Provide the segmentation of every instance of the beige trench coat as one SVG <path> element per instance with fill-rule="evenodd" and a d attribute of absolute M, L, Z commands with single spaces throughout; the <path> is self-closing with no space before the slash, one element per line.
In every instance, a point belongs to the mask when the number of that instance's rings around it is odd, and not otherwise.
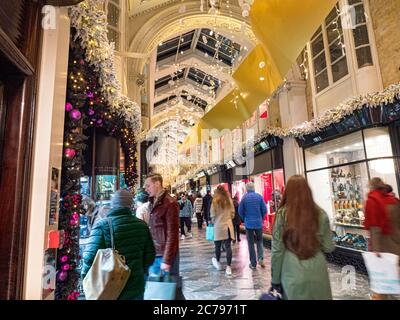
<path fill-rule="evenodd" d="M 226 240 L 229 239 L 228 230 L 229 230 L 231 239 L 234 240 L 234 230 L 232 220 L 235 215 L 235 211 L 231 198 L 230 201 L 230 205 L 224 209 L 219 207 L 215 207 L 213 203 L 210 210 L 212 222 L 214 225 L 214 241 Z"/>

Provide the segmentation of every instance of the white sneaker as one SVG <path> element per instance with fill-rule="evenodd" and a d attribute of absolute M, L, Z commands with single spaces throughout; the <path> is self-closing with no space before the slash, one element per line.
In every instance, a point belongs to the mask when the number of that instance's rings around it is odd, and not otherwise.
<path fill-rule="evenodd" d="M 232 270 L 230 266 L 227 266 L 225 272 L 227 276 L 232 276 Z"/>
<path fill-rule="evenodd" d="M 181 235 L 180 239 L 183 240 L 185 240 L 185 235 Z"/>
<path fill-rule="evenodd" d="M 193 237 L 192 233 L 188 233 L 188 237 L 189 239 L 193 238 Z"/>
<path fill-rule="evenodd" d="M 215 257 L 212 258 L 212 263 L 215 268 L 219 271 L 223 269 L 222 268 L 220 262 L 219 263 Z"/>

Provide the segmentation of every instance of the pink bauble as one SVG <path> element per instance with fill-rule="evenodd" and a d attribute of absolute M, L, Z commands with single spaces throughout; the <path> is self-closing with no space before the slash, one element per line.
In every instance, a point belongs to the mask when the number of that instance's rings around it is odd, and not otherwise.
<path fill-rule="evenodd" d="M 66 148 L 64 151 L 65 156 L 69 157 L 67 158 L 72 158 L 76 155 L 76 151 L 75 150 L 70 148 Z"/>
<path fill-rule="evenodd" d="M 79 215 L 76 213 L 75 212 L 72 216 L 74 220 L 79 220 Z"/>
<path fill-rule="evenodd" d="M 72 119 L 75 120 L 80 120 L 81 118 L 81 112 L 79 110 L 75 109 L 73 109 L 69 114 Z"/>
<path fill-rule="evenodd" d="M 61 257 L 61 262 L 64 263 L 68 261 L 68 256 L 65 255 Z"/>
<path fill-rule="evenodd" d="M 68 102 L 67 102 L 65 106 L 66 111 L 70 112 L 73 108 L 72 104 Z"/>
<path fill-rule="evenodd" d="M 68 273 L 64 271 L 62 271 L 58 273 L 57 276 L 58 280 L 62 282 L 66 280 L 68 276 Z"/>
<path fill-rule="evenodd" d="M 95 114 L 95 111 L 93 109 L 89 109 L 88 112 L 89 115 L 91 116 Z"/>
<path fill-rule="evenodd" d="M 64 264 L 62 267 L 63 271 L 68 271 L 70 269 L 70 265 L 68 264 Z"/>

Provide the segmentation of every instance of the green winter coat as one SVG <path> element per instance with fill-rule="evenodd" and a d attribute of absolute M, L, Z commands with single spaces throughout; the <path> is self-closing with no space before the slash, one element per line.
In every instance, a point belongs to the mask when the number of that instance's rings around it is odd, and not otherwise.
<path fill-rule="evenodd" d="M 293 253 L 286 249 L 283 240 L 283 232 L 286 221 L 285 216 L 285 209 L 283 208 L 277 211 L 273 228 L 271 254 L 272 278 L 272 284 L 281 284 L 284 292 L 284 299 L 293 300 L 328 300 L 332 299 L 332 295 L 325 257 L 324 253 L 332 252 L 335 246 L 332 240 L 332 234 L 327 214 L 321 208 L 319 216 L 319 227 L 318 236 L 321 246 L 320 251 L 312 258 L 305 260 L 301 260 Z"/>
<path fill-rule="evenodd" d="M 128 299 L 137 298 L 144 294 L 145 280 L 145 274 L 154 261 L 155 255 L 155 250 L 152 238 L 147 224 L 141 220 L 133 216 L 129 208 L 119 208 L 110 211 L 106 216 L 112 219 L 114 235 L 114 243 L 116 248 L 121 255 L 125 256 L 126 261 L 131 270 L 131 274 L 125 287 L 118 299 Z M 83 263 L 81 274 L 83 280 L 89 270 L 96 255 L 98 249 L 111 248 L 111 238 L 107 219 L 102 219 L 93 226 L 88 243 L 84 249 L 82 257 Z"/>

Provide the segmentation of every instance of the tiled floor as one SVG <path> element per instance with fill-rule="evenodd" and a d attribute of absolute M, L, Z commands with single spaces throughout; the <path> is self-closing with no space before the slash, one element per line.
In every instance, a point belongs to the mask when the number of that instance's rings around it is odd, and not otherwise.
<path fill-rule="evenodd" d="M 214 254 L 214 247 L 213 243 L 205 240 L 205 229 L 199 232 L 196 227 L 193 230 L 193 239 L 180 240 L 180 271 L 183 278 L 183 290 L 185 297 L 189 300 L 196 299 L 201 300 L 205 299 L 216 300 L 244 300 L 257 299 L 261 294 L 269 289 L 271 279 L 270 272 L 270 250 L 265 247 L 265 260 L 268 266 L 264 269 L 258 266 L 254 271 L 249 268 L 249 264 L 247 243 L 245 235 L 241 235 L 243 241 L 232 245 L 233 251 L 233 259 L 232 263 L 233 277 L 227 277 L 224 271 L 218 271 L 214 269 L 211 263 L 211 259 Z M 368 282 L 368 278 L 364 275 L 356 274 L 355 282 L 350 280 L 347 285 L 348 279 L 352 279 L 344 269 L 342 277 L 342 270 L 339 266 L 328 264 L 332 289 L 334 299 L 370 299 L 370 294 Z M 222 253 L 221 262 L 226 267 L 225 253 Z"/>

